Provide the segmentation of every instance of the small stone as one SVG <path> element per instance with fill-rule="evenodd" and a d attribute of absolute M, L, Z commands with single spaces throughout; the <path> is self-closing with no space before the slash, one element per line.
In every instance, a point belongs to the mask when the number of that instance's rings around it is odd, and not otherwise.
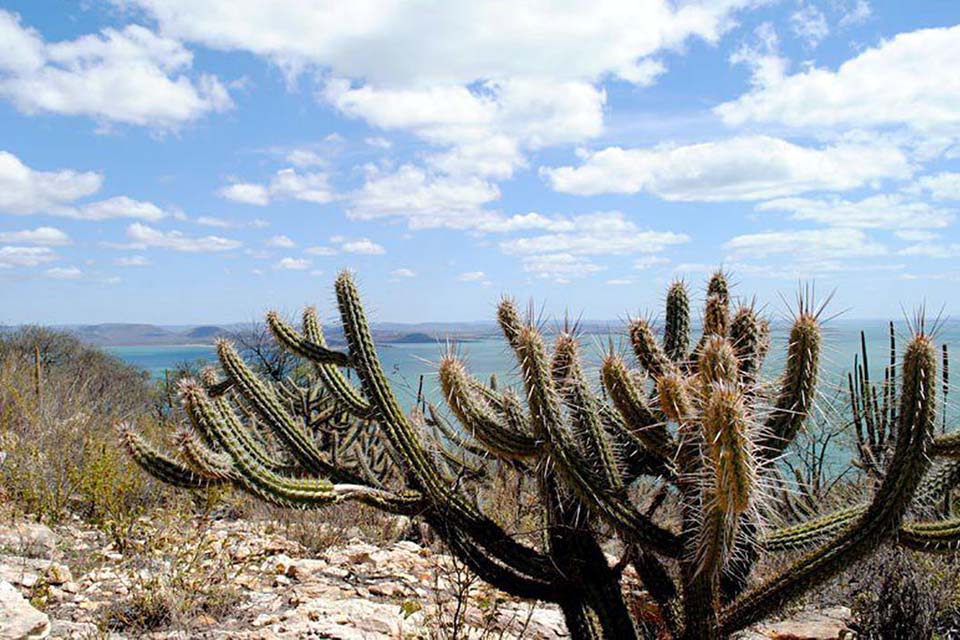
<path fill-rule="evenodd" d="M 7 640 L 29 640 L 45 638 L 49 635 L 51 626 L 48 616 L 34 608 L 9 582 L 2 581 L 0 585 L 0 639 Z"/>

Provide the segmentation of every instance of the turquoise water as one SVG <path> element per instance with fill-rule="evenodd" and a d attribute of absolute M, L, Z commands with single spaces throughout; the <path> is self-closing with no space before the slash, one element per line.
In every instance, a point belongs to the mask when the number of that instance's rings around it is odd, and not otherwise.
<path fill-rule="evenodd" d="M 444 343 L 382 344 L 378 349 L 383 366 L 403 401 L 410 404 L 415 399 L 420 376 L 425 376 L 425 391 L 428 398 L 437 399 L 435 376 L 438 361 L 447 349 L 452 349 L 462 357 L 476 377 L 486 379 L 495 372 L 503 385 L 517 383 L 515 361 L 503 341 L 498 339 L 485 339 L 448 346 Z M 854 355 L 860 351 L 860 329 L 866 333 L 871 372 L 874 379 L 881 380 L 888 357 L 888 331 L 886 322 L 833 320 L 825 325 L 820 389 L 825 393 L 838 385 L 846 385 L 846 374 L 851 368 Z M 215 361 L 215 349 L 208 345 L 189 346 L 134 346 L 112 347 L 107 350 L 128 362 L 147 371 L 156 378 L 162 378 L 166 369 L 172 369 L 182 362 Z M 589 335 L 584 337 L 582 351 L 589 369 L 595 369 L 612 338 L 616 349 L 627 352 L 625 337 L 616 335 Z M 774 329 L 771 352 L 766 367 L 767 375 L 774 376 L 781 370 L 786 349 L 786 326 Z M 947 344 L 955 362 L 960 362 L 960 322 L 950 320 L 937 332 L 937 342 Z M 897 325 L 898 349 L 905 345 L 906 328 L 902 323 Z M 960 371 L 960 365 L 955 365 L 955 370 Z M 950 411 L 957 413 L 954 405 Z M 956 404 L 951 397 L 950 405 Z M 952 392 L 956 398 L 960 393 Z"/>

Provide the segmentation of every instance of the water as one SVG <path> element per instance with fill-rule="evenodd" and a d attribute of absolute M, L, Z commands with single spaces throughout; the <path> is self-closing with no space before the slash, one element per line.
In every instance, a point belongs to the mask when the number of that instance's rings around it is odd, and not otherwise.
<path fill-rule="evenodd" d="M 452 347 L 437 343 L 399 344 L 384 344 L 377 346 L 381 362 L 403 404 L 412 405 L 417 394 L 420 376 L 424 375 L 424 392 L 429 400 L 439 401 L 436 380 L 437 365 L 446 349 L 451 348 L 463 358 L 474 375 L 485 380 L 495 373 L 501 384 L 517 384 L 516 364 L 510 351 L 501 339 L 484 339 L 457 344 Z M 860 352 L 860 329 L 866 334 L 871 375 L 875 381 L 882 381 L 884 368 L 888 360 L 888 324 L 884 321 L 833 320 L 825 325 L 820 389 L 827 396 L 832 389 L 846 386 L 846 373 L 851 370 L 854 356 Z M 162 378 L 165 370 L 174 368 L 182 362 L 215 362 L 215 348 L 209 345 L 187 346 L 133 346 L 111 347 L 106 350 L 129 363 L 148 371 L 155 379 Z M 765 369 L 768 376 L 773 377 L 782 370 L 787 342 L 787 326 L 774 327 L 771 350 Z M 588 371 L 593 375 L 610 341 L 610 335 L 588 335 L 583 338 L 582 350 Z M 960 321 L 945 322 L 937 335 L 937 344 L 947 344 L 955 363 L 960 352 Z M 899 352 L 905 344 L 908 334 L 905 324 L 895 326 Z M 629 351 L 624 336 L 613 335 L 614 347 L 625 353 Z M 960 396 L 959 391 L 952 391 L 949 414 L 953 417 L 960 415 L 954 398 Z"/>

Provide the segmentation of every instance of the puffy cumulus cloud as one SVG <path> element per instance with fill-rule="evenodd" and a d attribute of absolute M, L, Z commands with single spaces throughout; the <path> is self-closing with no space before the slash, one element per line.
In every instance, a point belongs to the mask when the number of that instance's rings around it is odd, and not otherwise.
<path fill-rule="evenodd" d="M 350 206 L 347 211 L 348 217 L 358 220 L 370 220 L 382 218 L 404 218 L 412 228 L 424 228 L 445 226 L 466 228 L 472 225 L 471 221 L 484 205 L 498 199 L 501 193 L 495 185 L 475 176 L 458 177 L 439 175 L 412 165 L 403 165 L 391 173 L 385 173 L 373 166 L 366 167 L 366 178 L 362 187 L 350 195 Z"/>
<path fill-rule="evenodd" d="M 595 264 L 588 258 L 567 253 L 555 253 L 552 254 L 524 256 L 521 260 L 524 271 L 535 274 L 539 277 L 550 278 L 563 282 L 573 278 L 583 277 L 604 270 L 602 266 Z"/>
<path fill-rule="evenodd" d="M 629 149 L 610 147 L 600 151 L 583 154 L 582 165 L 541 169 L 542 173 L 556 191 L 582 195 L 647 192 L 668 200 L 695 201 L 751 200 L 771 198 L 818 190 L 844 190 L 865 186 L 884 178 L 905 178 L 911 175 L 912 167 L 904 153 L 895 146 L 881 143 L 841 142 L 818 148 L 805 147 L 777 138 L 765 136 L 745 136 L 698 144 Z"/>
<path fill-rule="evenodd" d="M 57 260 L 60 257 L 48 247 L 4 246 L 0 248 L 0 268 L 27 267 L 34 267 Z"/>
<path fill-rule="evenodd" d="M 899 255 L 908 256 L 916 256 L 939 259 L 944 259 L 960 257 L 960 243 L 951 243 L 939 242 L 934 238 L 923 238 L 913 244 L 898 251 Z"/>
<path fill-rule="evenodd" d="M 665 0 L 578 0 L 561 4 L 545 0 L 519 3 L 502 0 L 480 3 L 463 0 L 431 3 L 429 7 L 401 2 L 384 3 L 365 0 L 354 2 L 282 0 L 266 4 L 252 0 L 114 0 L 117 4 L 139 6 L 158 22 L 163 33 L 218 49 L 251 51 L 293 71 L 309 66 L 321 66 L 342 77 L 364 78 L 374 85 L 393 86 L 469 84 L 477 80 L 510 77 L 537 77 L 557 80 L 592 79 L 611 74 L 633 83 L 648 83 L 661 67 L 650 59 L 663 50 L 680 48 L 690 37 L 715 42 L 733 23 L 730 17 L 735 10 L 753 4 L 752 0 L 712 0 L 679 4 Z M 429 11 L 430 37 L 423 37 L 424 11 Z"/>
<path fill-rule="evenodd" d="M 688 242 L 690 238 L 685 234 L 667 231 L 643 230 L 619 212 L 601 212 L 576 216 L 565 221 L 566 231 L 512 239 L 501 242 L 500 247 L 506 254 L 521 255 L 556 253 L 569 253 L 575 255 L 606 255 L 640 253 L 658 253 L 671 246 Z"/>
<path fill-rule="evenodd" d="M 13 103 L 18 110 L 27 113 L 41 112 L 88 116 L 104 121 L 171 129 L 211 112 L 224 111 L 233 105 L 226 88 L 215 76 L 203 74 L 192 78 L 186 73 L 192 65 L 192 54 L 177 40 L 158 35 L 141 26 L 131 25 L 119 30 L 110 28 L 72 40 L 48 42 L 36 31 L 21 24 L 19 16 L 0 9 L 0 40 L 6 44 L 0 55 L 0 95 Z"/>
<path fill-rule="evenodd" d="M 142 249 L 151 248 L 161 248 L 184 252 L 219 252 L 232 250 L 240 247 L 242 243 L 236 240 L 215 236 L 192 237 L 175 230 L 167 231 L 162 231 L 141 223 L 134 223 L 129 226 L 126 233 L 131 242 L 124 248 Z"/>
<path fill-rule="evenodd" d="M 324 172 L 299 172 L 293 168 L 285 168 L 276 172 L 268 184 L 246 183 L 236 183 L 224 186 L 217 192 L 221 197 L 239 203 L 261 206 L 267 206 L 271 201 L 289 199 L 322 204 L 330 202 L 337 196 L 329 183 L 329 175 Z"/>
<path fill-rule="evenodd" d="M 879 194 L 855 201 L 850 201 L 837 198 L 821 199 L 787 198 L 773 200 L 756 205 L 756 209 L 762 211 L 783 211 L 792 213 L 793 219 L 814 221 L 833 226 L 902 230 L 937 228 L 945 228 L 954 222 L 956 216 L 952 211 L 934 207 L 925 202 L 908 199 L 898 194 Z"/>
<path fill-rule="evenodd" d="M 960 173 L 948 172 L 942 172 L 935 175 L 921 177 L 918 181 L 918 187 L 923 190 L 928 192 L 934 199 L 941 200 L 960 200 Z"/>
<path fill-rule="evenodd" d="M 773 231 L 735 236 L 723 246 L 733 260 L 764 259 L 773 256 L 786 256 L 791 260 L 799 262 L 815 262 L 819 261 L 834 262 L 840 259 L 866 257 L 884 255 L 887 251 L 883 245 L 873 242 L 861 229 L 847 228 L 832 228 L 828 229 Z"/>
<path fill-rule="evenodd" d="M 407 268 L 399 268 L 391 271 L 390 275 L 395 278 L 413 278 L 417 275 L 415 271 L 411 269 Z"/>
<path fill-rule="evenodd" d="M 22 215 L 63 210 L 72 202 L 95 193 L 101 188 L 103 181 L 102 175 L 94 172 L 79 172 L 71 170 L 38 171 L 26 166 L 17 156 L 5 151 L 0 151 L 0 212 Z"/>
<path fill-rule="evenodd" d="M 41 171 L 33 169 L 9 152 L 0 151 L 0 212 L 18 215 L 26 215 L 42 213 L 84 220 L 102 220 L 116 218 L 134 218 L 155 221 L 168 216 L 168 212 L 152 203 L 119 196 L 78 205 L 76 201 L 98 192 L 103 184 L 103 175 L 93 172 L 80 172 L 71 170 Z"/>
<path fill-rule="evenodd" d="M 749 122 L 773 123 L 799 127 L 838 126 L 854 127 L 904 125 L 920 132 L 947 126 L 954 130 L 960 125 L 960 74 L 956 74 L 956 60 L 960 58 L 960 25 L 954 27 L 925 29 L 900 34 L 864 51 L 833 70 L 813 66 L 796 74 L 779 77 L 771 76 L 769 81 L 735 100 L 717 106 L 714 111 L 729 125 L 739 125 Z"/>
<path fill-rule="evenodd" d="M 50 246 L 65 245 L 70 244 L 71 240 L 66 233 L 58 229 L 51 227 L 44 226 L 29 230 L 0 232 L 0 243 L 15 243 Z"/>

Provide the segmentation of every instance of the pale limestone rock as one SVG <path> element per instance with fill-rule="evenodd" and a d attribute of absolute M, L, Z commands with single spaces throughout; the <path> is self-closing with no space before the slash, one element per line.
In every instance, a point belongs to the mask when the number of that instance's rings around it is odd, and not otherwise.
<path fill-rule="evenodd" d="M 48 616 L 34 608 L 20 593 L 15 587 L 8 582 L 4 581 L 0 583 L 0 640 L 29 640 L 45 638 L 49 635 L 51 626 Z"/>

